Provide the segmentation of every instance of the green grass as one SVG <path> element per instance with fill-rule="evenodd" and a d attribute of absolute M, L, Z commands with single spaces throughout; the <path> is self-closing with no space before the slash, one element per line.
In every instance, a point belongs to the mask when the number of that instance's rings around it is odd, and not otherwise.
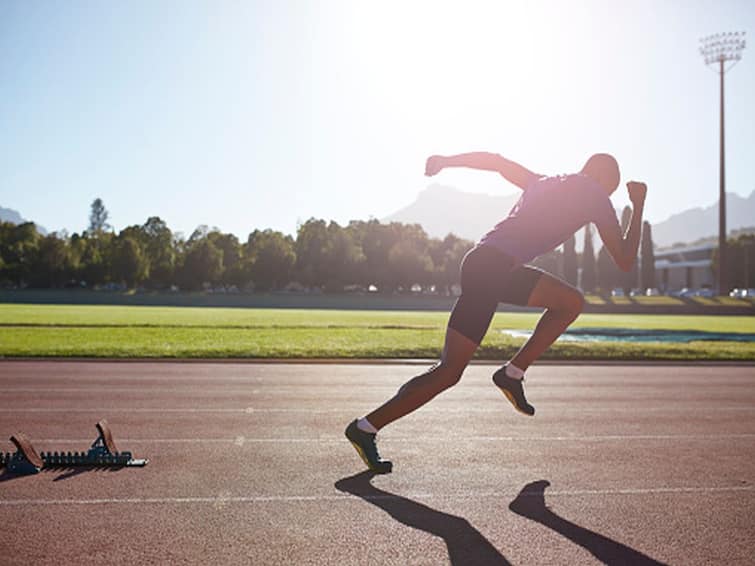
<path fill-rule="evenodd" d="M 362 311 L 165 307 L 33 305 L 2 304 L 0 310 L 0 355 L 7 357 L 44 357 L 59 356 L 127 358 L 140 357 L 194 358 L 386 358 L 437 357 L 442 346 L 448 312 Z M 565 343 L 556 343 L 544 356 L 552 359 L 683 360 L 755 360 L 755 344 L 732 342 L 657 343 Z M 599 327 L 755 333 L 755 317 L 671 315 L 630 315 L 584 314 L 575 322 L 574 327 Z M 486 338 L 478 352 L 478 358 L 498 359 L 510 356 L 523 342 L 500 332 L 505 329 L 531 329 L 537 321 L 537 313 L 497 313 Z"/>

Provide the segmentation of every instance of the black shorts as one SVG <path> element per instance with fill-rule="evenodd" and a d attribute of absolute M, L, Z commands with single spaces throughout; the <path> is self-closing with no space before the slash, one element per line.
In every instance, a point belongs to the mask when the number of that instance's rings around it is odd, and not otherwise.
<path fill-rule="evenodd" d="M 513 258 L 490 246 L 476 246 L 464 256 L 461 266 L 461 282 L 462 292 L 454 307 L 449 320 L 449 326 L 474 342 L 480 344 L 488 328 L 499 303 L 526 306 L 534 288 L 544 272 L 536 268 L 525 266 L 515 267 L 516 263 Z"/>

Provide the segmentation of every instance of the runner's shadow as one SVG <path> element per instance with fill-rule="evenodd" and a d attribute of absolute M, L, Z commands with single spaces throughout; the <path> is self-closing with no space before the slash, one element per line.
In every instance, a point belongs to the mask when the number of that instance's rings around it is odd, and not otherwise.
<path fill-rule="evenodd" d="M 442 512 L 407 498 L 377 488 L 370 483 L 375 474 L 369 470 L 337 481 L 334 486 L 340 491 L 354 495 L 384 510 L 393 518 L 407 526 L 427 532 L 443 539 L 448 549 L 450 563 L 455 566 L 470 564 L 481 565 L 506 565 L 510 564 L 488 540 L 464 518 Z"/>
<path fill-rule="evenodd" d="M 605 536 L 578 525 L 556 514 L 546 506 L 544 498 L 544 490 L 551 484 L 546 480 L 539 480 L 526 485 L 509 505 L 509 509 L 515 513 L 539 523 L 555 531 L 588 551 L 600 561 L 606 564 L 626 564 L 650 566 L 663 564 L 638 551 Z"/>

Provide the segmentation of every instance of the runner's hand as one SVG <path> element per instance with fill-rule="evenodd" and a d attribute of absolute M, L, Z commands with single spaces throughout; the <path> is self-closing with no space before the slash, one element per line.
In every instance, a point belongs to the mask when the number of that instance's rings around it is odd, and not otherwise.
<path fill-rule="evenodd" d="M 434 176 L 443 169 L 443 157 L 439 155 L 433 155 L 428 158 L 426 163 L 425 176 Z"/>
<path fill-rule="evenodd" d="M 647 187 L 645 183 L 639 182 L 631 181 L 627 183 L 627 187 L 630 200 L 635 208 L 644 204 L 646 197 Z"/>

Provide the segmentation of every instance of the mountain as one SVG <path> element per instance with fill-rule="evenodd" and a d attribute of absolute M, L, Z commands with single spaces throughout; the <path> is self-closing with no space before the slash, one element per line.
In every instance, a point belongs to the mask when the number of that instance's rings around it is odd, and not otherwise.
<path fill-rule="evenodd" d="M 433 184 L 419 193 L 417 199 L 408 206 L 382 219 L 382 222 L 420 223 L 430 236 L 442 238 L 451 233 L 468 240 L 476 241 L 505 217 L 519 198 L 519 194 L 496 196 L 485 194 L 463 192 L 449 186 Z"/>
<path fill-rule="evenodd" d="M 27 221 L 22 217 L 18 211 L 11 209 L 0 207 L 0 221 L 5 222 L 9 222 L 15 224 L 22 224 Z M 40 234 L 45 235 L 47 234 L 47 230 L 43 227 L 38 224 L 35 224 L 37 230 Z"/>
<path fill-rule="evenodd" d="M 463 192 L 452 187 L 435 184 L 420 192 L 416 200 L 406 207 L 382 219 L 383 222 L 419 223 L 431 237 L 444 237 L 450 232 L 469 240 L 476 241 L 496 224 L 505 217 L 518 198 L 518 194 L 499 196 Z M 652 224 L 654 244 L 659 247 L 667 247 L 679 242 L 690 243 L 708 237 L 716 236 L 718 229 L 718 203 L 704 208 L 692 208 L 676 214 L 661 222 Z M 727 232 L 755 225 L 755 190 L 746 198 L 733 193 L 727 193 Z M 583 237 L 581 231 L 577 235 L 577 246 L 580 250 Z"/>
<path fill-rule="evenodd" d="M 6 222 L 10 222 L 14 224 L 21 224 L 25 222 L 25 221 L 17 211 L 0 207 L 0 221 Z"/>
<path fill-rule="evenodd" d="M 696 207 L 673 215 L 667 219 L 652 226 L 653 240 L 658 247 L 665 247 L 681 242 L 688 243 L 710 237 L 717 237 L 719 208 L 717 203 L 704 208 Z M 747 197 L 742 197 L 734 193 L 726 193 L 727 234 L 734 230 L 755 225 L 755 190 Z"/>

